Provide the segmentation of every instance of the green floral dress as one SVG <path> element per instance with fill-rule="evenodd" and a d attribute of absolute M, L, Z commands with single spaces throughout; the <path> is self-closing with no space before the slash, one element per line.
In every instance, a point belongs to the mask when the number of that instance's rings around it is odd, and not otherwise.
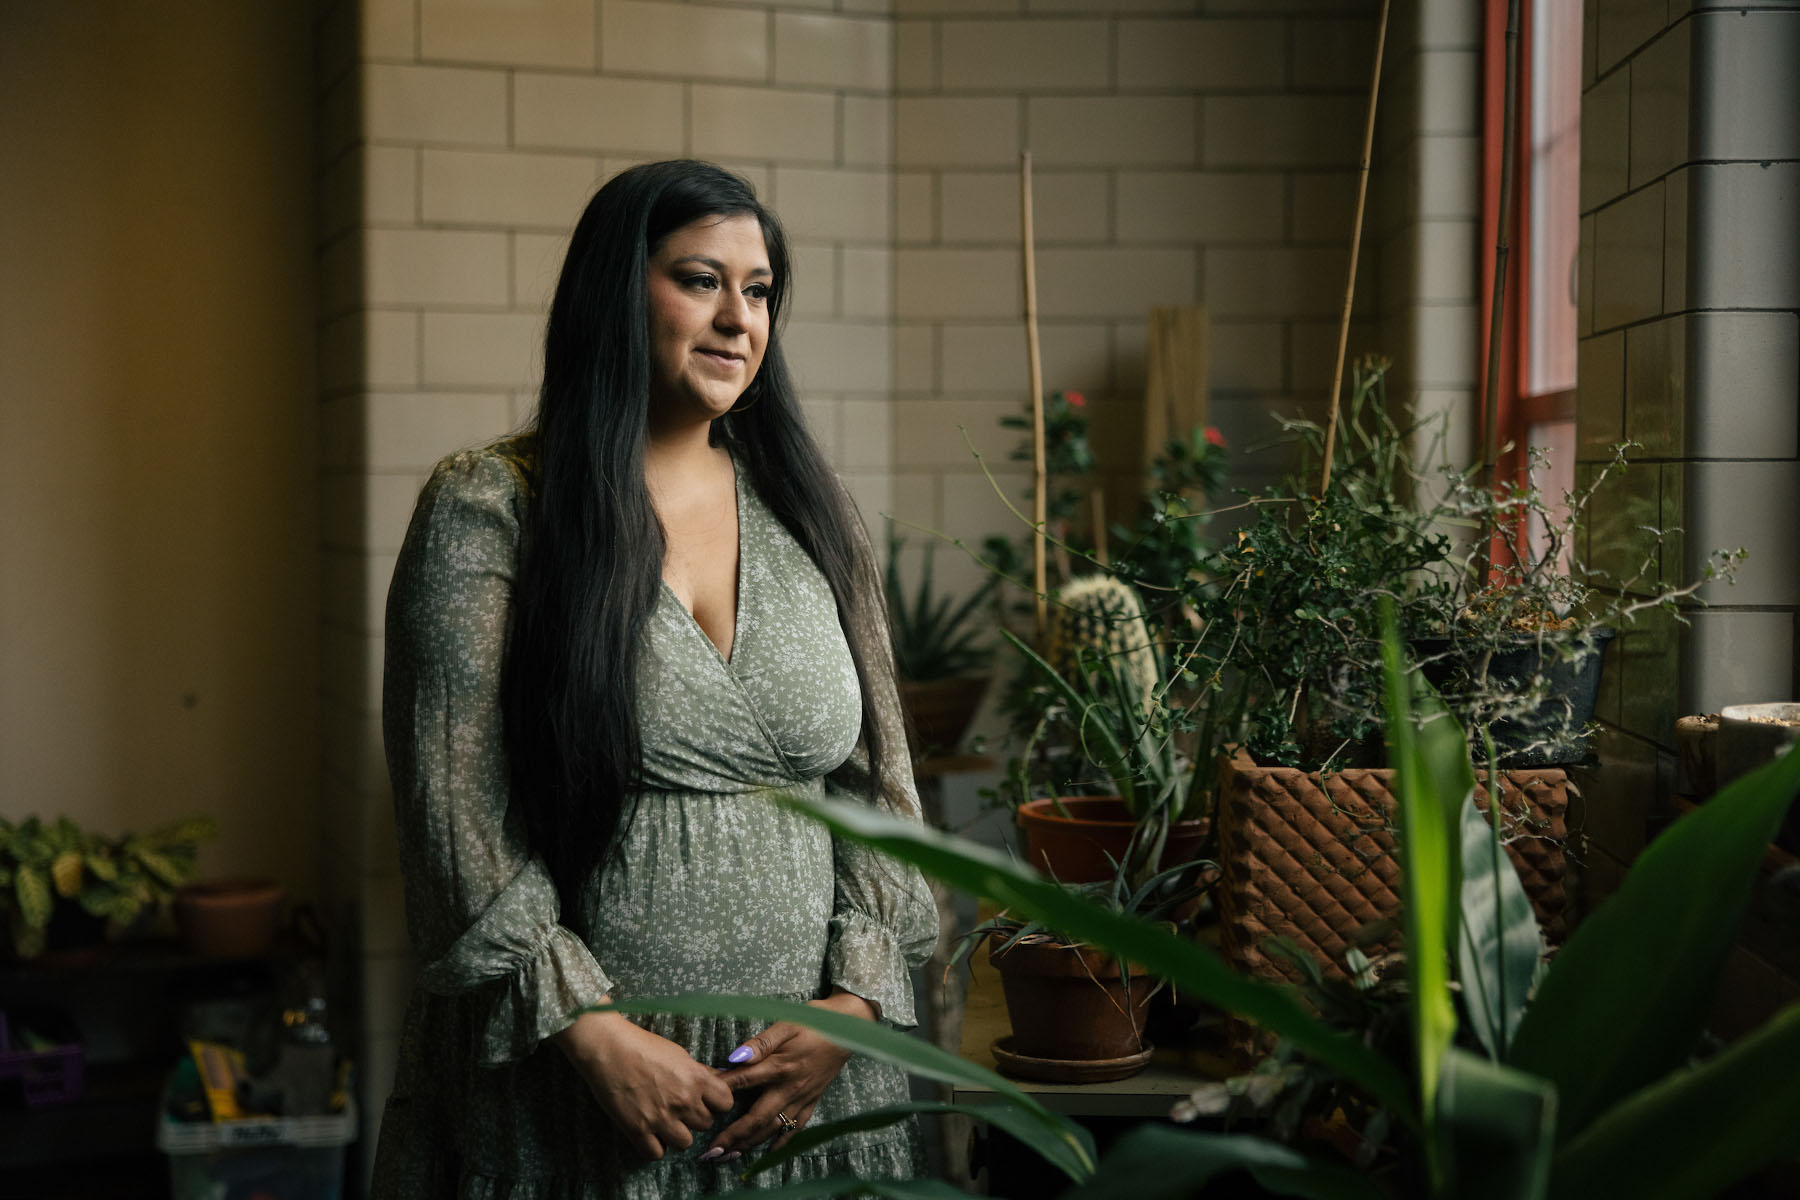
<path fill-rule="evenodd" d="M 645 783 L 619 856 L 585 888 L 578 912 L 564 912 L 509 800 L 498 689 L 525 502 L 529 441 L 515 441 L 445 459 L 422 491 L 389 591 L 383 716 L 411 940 L 421 964 L 375 1162 L 374 1196 L 641 1200 L 709 1194 L 843 1173 L 869 1178 L 908 1177 L 919 1169 L 917 1131 L 909 1123 L 851 1136 L 744 1183 L 744 1163 L 699 1162 L 710 1135 L 654 1164 L 635 1158 L 559 1051 L 543 1040 L 599 999 L 703 991 L 813 999 L 839 985 L 878 1004 L 887 1023 L 915 1023 L 909 971 L 927 958 L 937 933 L 930 891 L 916 872 L 846 843 L 769 800 L 771 791 L 868 796 L 857 679 L 829 586 L 808 557 L 740 475 L 738 622 L 728 661 L 666 587 L 645 633 L 640 703 Z M 860 1056 L 848 1062 L 811 1117 L 820 1123 L 907 1098 L 903 1074 Z M 715 1067 L 760 1024 L 738 1019 L 651 1017 L 640 1022 Z M 896 811 L 918 813 L 909 773 L 902 763 L 881 784 Z M 880 675 L 881 719 L 899 729 L 891 673 Z"/>

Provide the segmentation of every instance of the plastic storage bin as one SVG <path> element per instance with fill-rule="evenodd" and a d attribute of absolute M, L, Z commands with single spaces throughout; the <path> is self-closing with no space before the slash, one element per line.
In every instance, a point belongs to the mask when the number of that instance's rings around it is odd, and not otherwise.
<path fill-rule="evenodd" d="M 80 1099 L 83 1093 L 84 1054 L 79 1035 L 65 1015 L 53 1010 L 25 1011 L 15 1010 L 15 1017 L 58 1043 L 47 1050 L 33 1050 L 14 1043 L 14 1032 L 5 1011 L 0 1010 L 0 1081 L 17 1079 L 16 1089 L 26 1107 L 35 1108 L 71 1103 Z M 9 1092 L 13 1085 L 0 1086 L 0 1093 Z"/>
<path fill-rule="evenodd" d="M 228 1122 L 178 1122 L 162 1113 L 156 1137 L 157 1146 L 169 1156 L 172 1200 L 233 1200 L 255 1197 L 259 1200 L 342 1200 L 345 1149 L 356 1137 L 357 1122 L 353 1099 L 343 1113 L 304 1118 L 259 1118 Z"/>

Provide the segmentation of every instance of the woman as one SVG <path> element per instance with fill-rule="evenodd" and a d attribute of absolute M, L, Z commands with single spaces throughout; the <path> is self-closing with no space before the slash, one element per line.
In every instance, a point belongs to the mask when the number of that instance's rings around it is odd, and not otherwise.
<path fill-rule="evenodd" d="M 906 1098 L 904 1078 L 794 1025 L 574 1012 L 607 999 L 701 991 L 780 996 L 903 1026 L 914 1022 L 908 970 L 928 956 L 937 928 L 929 892 L 917 873 L 845 843 L 771 800 L 772 792 L 850 796 L 916 815 L 876 572 L 858 517 L 805 429 L 777 337 L 790 277 L 781 228 L 738 177 L 704 163 L 668 162 L 628 169 L 599 190 L 576 227 L 551 309 L 538 420 L 527 434 L 441 462 L 420 497 L 388 598 L 384 725 L 412 940 L 422 964 L 376 1158 L 376 1196 L 670 1197 L 732 1190 L 749 1155 L 807 1125 Z M 898 1126 L 844 1138 L 752 1181 L 761 1186 L 834 1173 L 900 1178 L 916 1170 L 916 1133 Z"/>

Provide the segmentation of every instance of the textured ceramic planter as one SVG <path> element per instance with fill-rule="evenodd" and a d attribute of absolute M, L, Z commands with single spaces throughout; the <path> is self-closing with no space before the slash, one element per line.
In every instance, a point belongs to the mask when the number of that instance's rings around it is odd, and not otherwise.
<path fill-rule="evenodd" d="M 951 754 L 956 752 L 989 686 L 990 677 L 985 675 L 924 681 L 902 680 L 899 685 L 902 702 L 908 716 L 915 742 L 913 749 L 917 758 Z"/>
<path fill-rule="evenodd" d="M 1027 862 L 1043 873 L 1067 884 L 1112 880 L 1115 873 L 1112 860 L 1122 862 L 1137 824 L 1124 802 L 1116 797 L 1067 797 L 1057 801 L 1046 799 L 1031 800 L 1018 808 L 1018 822 L 1023 833 Z M 1159 865 L 1166 869 L 1194 859 L 1199 854 L 1211 824 L 1204 818 L 1174 822 L 1169 831 Z"/>
<path fill-rule="evenodd" d="M 1258 766 L 1241 755 L 1226 765 L 1218 812 L 1222 879 L 1214 894 L 1221 916 L 1221 948 L 1228 961 L 1253 975 L 1299 981 L 1298 971 L 1263 949 L 1269 937 L 1285 937 L 1311 954 L 1329 974 L 1345 977 L 1344 955 L 1364 927 L 1400 915 L 1400 869 L 1394 855 L 1392 772 L 1386 769 L 1351 769 L 1322 776 L 1292 768 Z M 1503 807 L 1511 834 L 1506 847 L 1548 938 L 1560 942 L 1566 931 L 1566 814 L 1573 789 L 1561 768 L 1502 770 Z M 1373 956 L 1399 944 L 1396 934 L 1363 948 Z M 1478 787 L 1477 801 L 1486 808 L 1486 790 Z"/>
<path fill-rule="evenodd" d="M 1013 1034 L 995 1049 L 1002 1072 L 1040 1079 L 1089 1080 L 1124 1078 L 1141 1070 L 1149 1058 L 1142 1036 L 1154 980 L 1140 972 L 1133 972 L 1129 986 L 1121 980 L 1116 959 L 1091 948 L 1032 942 L 1017 944 L 1000 953 L 989 941 L 989 960 L 1000 976 Z"/>

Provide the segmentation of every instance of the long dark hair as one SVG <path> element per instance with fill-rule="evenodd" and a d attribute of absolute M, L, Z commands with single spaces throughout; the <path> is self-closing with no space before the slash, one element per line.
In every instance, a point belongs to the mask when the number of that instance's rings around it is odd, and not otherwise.
<path fill-rule="evenodd" d="M 625 804 L 639 784 L 642 762 L 637 696 L 641 636 L 658 597 L 665 542 L 643 475 L 651 375 L 648 334 L 648 261 L 666 236 L 701 217 L 756 216 L 774 275 L 768 303 L 771 327 L 761 368 L 733 411 L 715 422 L 712 437 L 725 439 L 759 495 L 816 563 L 832 588 L 861 683 L 864 739 L 875 780 L 888 748 L 875 715 L 867 647 L 858 644 L 856 612 L 867 613 L 875 577 L 859 517 L 806 427 L 780 347 L 779 328 L 791 282 L 787 245 L 779 223 L 741 178 L 709 163 L 683 160 L 636 166 L 611 179 L 590 201 L 574 231 L 549 314 L 542 388 L 527 466 L 530 494 L 502 692 L 513 802 L 520 807 L 533 848 L 544 857 L 567 910 L 631 817 Z"/>

